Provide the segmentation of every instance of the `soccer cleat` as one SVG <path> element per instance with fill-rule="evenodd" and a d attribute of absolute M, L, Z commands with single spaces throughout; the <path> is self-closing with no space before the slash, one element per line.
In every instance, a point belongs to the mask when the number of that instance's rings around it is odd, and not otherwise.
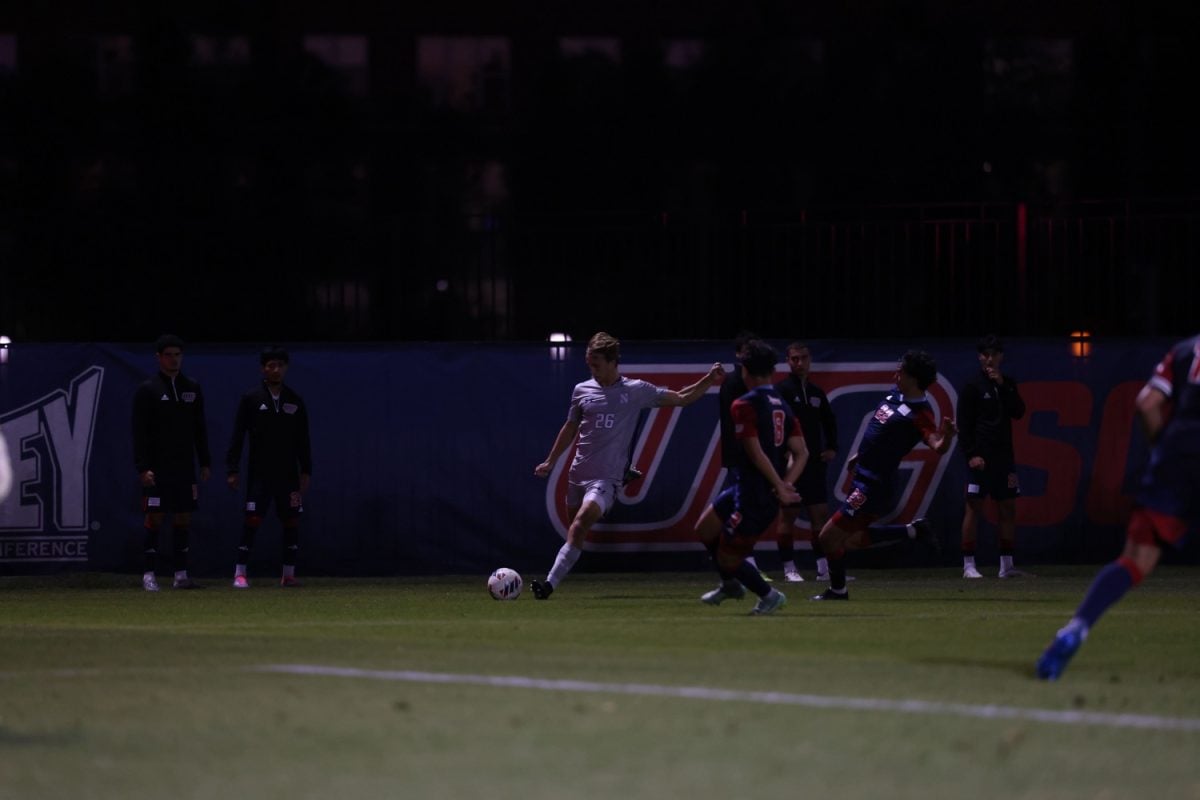
<path fill-rule="evenodd" d="M 283 588 L 297 588 L 304 585 L 294 576 L 281 576 L 280 585 Z"/>
<path fill-rule="evenodd" d="M 773 613 L 784 606 L 787 600 L 786 594 L 774 589 L 764 597 L 760 598 L 751 611 L 751 615 L 765 615 Z"/>
<path fill-rule="evenodd" d="M 547 581 L 544 582 L 535 579 L 530 581 L 530 586 L 535 598 L 539 600 L 544 600 L 549 598 L 554 591 L 554 587 Z"/>
<path fill-rule="evenodd" d="M 191 590 L 204 589 L 202 585 L 195 582 L 189 578 L 178 578 L 173 581 L 173 589 Z"/>
<path fill-rule="evenodd" d="M 232 584 L 233 588 L 238 589 L 247 589 L 251 587 L 247 577 L 244 575 L 236 575 Z"/>
<path fill-rule="evenodd" d="M 790 569 L 784 571 L 784 577 L 786 582 L 793 583 L 803 582 L 804 580 L 801 574 L 796 569 Z"/>
<path fill-rule="evenodd" d="M 643 474 L 641 471 L 631 466 L 626 469 L 620 486 L 625 486 L 642 478 Z"/>
<path fill-rule="evenodd" d="M 963 575 L 963 579 L 979 579 L 984 576 L 973 566 L 964 566 Z"/>
<path fill-rule="evenodd" d="M 1069 625 L 1057 632 L 1056 636 L 1037 661 L 1036 668 L 1037 676 L 1044 680 L 1055 680 L 1062 674 L 1071 658 L 1080 647 L 1085 637 L 1082 627 Z"/>
<path fill-rule="evenodd" d="M 700 598 L 701 602 L 712 605 L 720 605 L 725 599 L 741 599 L 745 594 L 745 589 L 739 584 L 732 584 L 727 591 L 725 584 L 723 584 L 715 589 L 705 593 Z"/>
<path fill-rule="evenodd" d="M 835 591 L 832 587 L 829 587 L 821 594 L 811 597 L 810 599 L 815 601 L 832 600 L 837 600 L 844 601 L 849 599 L 848 591 L 840 593 Z"/>
<path fill-rule="evenodd" d="M 143 575 L 143 590 L 150 592 L 159 592 L 159 586 L 154 575 L 150 574 Z"/>
<path fill-rule="evenodd" d="M 766 597 L 761 597 L 750 610 L 750 616 L 761 616 L 764 614 L 773 614 L 783 607 L 787 605 L 787 596 L 778 589 L 771 589 Z"/>
<path fill-rule="evenodd" d="M 1015 568 L 1010 568 L 1006 570 L 1002 570 L 998 573 L 998 577 L 1002 579 L 1013 578 L 1031 578 L 1036 576 L 1034 574 Z"/>

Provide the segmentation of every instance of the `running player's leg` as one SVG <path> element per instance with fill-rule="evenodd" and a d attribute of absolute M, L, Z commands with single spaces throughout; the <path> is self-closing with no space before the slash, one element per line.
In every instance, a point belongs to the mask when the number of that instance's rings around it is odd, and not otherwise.
<path fill-rule="evenodd" d="M 1102 615 L 1148 576 L 1157 564 L 1161 555 L 1161 541 L 1172 543 L 1181 542 L 1187 530 L 1187 523 L 1180 518 L 1142 508 L 1135 508 L 1128 525 L 1126 542 L 1121 556 L 1105 567 L 1097 574 L 1083 600 L 1067 624 L 1059 630 L 1036 664 L 1037 677 L 1048 680 L 1058 679 L 1074 654 L 1086 639 L 1091 629 Z"/>
<path fill-rule="evenodd" d="M 544 582 L 531 580 L 531 588 L 536 599 L 547 599 L 576 564 L 582 553 L 582 547 L 591 528 L 611 507 L 617 487 L 612 481 L 596 480 L 581 484 L 568 483 L 567 512 L 570 519 L 566 540 L 558 552 L 553 565 Z"/>

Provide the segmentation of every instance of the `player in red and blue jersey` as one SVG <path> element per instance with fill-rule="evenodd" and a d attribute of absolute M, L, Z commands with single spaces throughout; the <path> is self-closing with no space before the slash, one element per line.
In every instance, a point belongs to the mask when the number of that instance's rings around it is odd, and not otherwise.
<path fill-rule="evenodd" d="M 771 383 L 777 358 L 775 351 L 765 341 L 753 340 L 746 343 L 738 355 L 748 392 L 734 400 L 730 408 L 735 438 L 743 449 L 743 456 L 733 470 L 734 480 L 706 510 L 697 523 L 696 532 L 713 558 L 722 582 L 719 587 L 701 596 L 702 602 L 716 606 L 728 598 L 741 598 L 747 586 L 760 598 L 751 614 L 759 615 L 773 613 L 786 603 L 786 595 L 768 585 L 758 570 L 747 560 L 758 537 L 771 528 L 779 513 L 781 505 L 801 501 L 793 487 L 809 457 L 802 432 L 792 411 Z"/>
<path fill-rule="evenodd" d="M 907 453 L 922 442 L 940 454 L 948 452 L 957 430 L 953 420 L 945 416 L 938 425 L 925 391 L 937 378 L 936 363 L 927 352 L 910 350 L 901 359 L 895 376 L 896 389 L 885 397 L 875 411 L 856 454 L 851 456 L 848 463 L 853 470 L 852 491 L 823 527 L 820 534 L 820 544 L 829 561 L 830 587 L 812 600 L 846 600 L 849 596 L 846 588 L 845 557 L 847 548 L 864 548 L 893 536 L 919 539 L 929 537 L 929 527 L 919 520 L 908 525 L 868 530 L 871 523 L 890 507 L 893 495 L 893 484 L 900 462 Z"/>
<path fill-rule="evenodd" d="M 1164 544 L 1181 549 L 1190 526 L 1200 522 L 1200 335 L 1174 344 L 1136 397 L 1136 411 L 1144 433 L 1152 448 L 1127 528 L 1125 547 L 1120 557 L 1099 571 L 1079 607 L 1036 662 L 1037 677 L 1056 681 L 1100 617 L 1132 588 L 1140 584 L 1157 566 Z"/>

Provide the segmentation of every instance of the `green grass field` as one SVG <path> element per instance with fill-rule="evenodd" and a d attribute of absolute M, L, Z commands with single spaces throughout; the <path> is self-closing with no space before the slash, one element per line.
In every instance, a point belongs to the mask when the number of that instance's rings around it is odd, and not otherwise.
<path fill-rule="evenodd" d="M 137 576 L 0 577 L 0 798 L 252 797 L 257 798 L 768 798 L 1200 798 L 1200 569 L 1165 567 L 1106 615 L 1061 681 L 1048 685 L 1033 678 L 1034 659 L 1084 594 L 1095 567 L 1045 567 L 1034 580 L 963 582 L 957 570 L 858 570 L 850 603 L 807 603 L 818 584 L 782 585 L 790 604 L 774 617 L 751 618 L 749 600 L 711 608 L 696 599 L 716 582 L 706 573 L 575 575 L 548 601 L 493 602 L 484 589 L 484 577 L 311 579 L 302 590 L 282 590 L 264 579 L 245 593 L 211 581 L 206 591 L 143 593 Z M 300 665 L 318 674 L 269 671 L 269 665 Z"/>

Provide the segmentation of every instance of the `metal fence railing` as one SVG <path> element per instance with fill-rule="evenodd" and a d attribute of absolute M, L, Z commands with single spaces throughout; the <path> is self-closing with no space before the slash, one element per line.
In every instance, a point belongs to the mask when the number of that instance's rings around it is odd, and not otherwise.
<path fill-rule="evenodd" d="M 1200 200 L 1094 202 L 1052 207 L 1011 203 L 900 205 L 698 215 L 664 213 L 439 215 L 377 217 L 368 205 L 323 223 L 279 223 L 281 233 L 266 235 L 253 224 L 227 229 L 205 225 L 152 228 L 139 248 L 128 248 L 129 237 L 111 225 L 96 224 L 83 235 L 58 236 L 47 226 L 41 251 L 0 237 L 8 275 L 0 306 L 6 333 L 45 339 L 143 339 L 146 327 L 173 326 L 197 340 L 276 338 L 296 340 L 538 340 L 562 330 L 577 339 L 603 327 L 626 339 L 727 339 L 744 327 L 778 338 L 961 337 L 992 330 L 1015 336 L 1061 336 L 1080 329 L 1098 336 L 1186 335 L 1194 332 Z M 54 290 L 68 268 L 77 289 L 69 294 Z M 231 326 L 214 308 L 229 308 L 237 322 Z M 146 317 L 160 308 L 163 322 Z M 253 308 L 232 309 L 240 299 Z"/>
<path fill-rule="evenodd" d="M 666 215 L 623 218 L 516 218 L 504 234 L 506 259 L 495 262 L 512 288 L 504 331 L 519 338 L 536 338 L 551 330 L 576 328 L 581 334 L 599 327 L 619 328 L 633 338 L 725 338 L 743 326 L 775 335 L 886 337 L 894 335 L 961 336 L 994 329 L 1013 335 L 1064 335 L 1075 329 L 1099 335 L 1160 335 L 1189 333 L 1196 325 L 1191 299 L 1197 286 L 1195 263 L 1199 217 L 1189 203 L 1137 204 L 1119 201 L 1052 209 L 1013 204 L 965 206 L 900 206 L 799 212 L 789 215 L 746 213 L 704 220 Z"/>

